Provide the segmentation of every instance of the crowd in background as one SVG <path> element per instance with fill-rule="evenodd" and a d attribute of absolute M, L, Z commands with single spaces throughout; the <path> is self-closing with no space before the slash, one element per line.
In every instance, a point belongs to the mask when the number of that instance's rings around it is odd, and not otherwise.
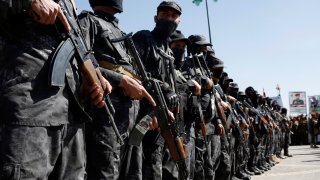
<path fill-rule="evenodd" d="M 305 145 L 310 144 L 311 149 L 312 148 L 318 148 L 317 144 L 319 143 L 320 139 L 320 138 L 318 138 L 320 127 L 320 114 L 315 112 L 313 112 L 308 116 L 304 115 L 292 116 L 290 117 L 291 127 L 291 132 L 292 130 L 291 137 L 291 145 Z"/>

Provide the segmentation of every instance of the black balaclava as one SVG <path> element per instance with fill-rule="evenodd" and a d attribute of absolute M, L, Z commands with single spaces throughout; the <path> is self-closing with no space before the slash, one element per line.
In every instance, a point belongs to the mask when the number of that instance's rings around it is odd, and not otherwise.
<path fill-rule="evenodd" d="M 285 116 L 287 115 L 287 109 L 283 107 L 282 109 L 281 107 L 281 114 Z"/>
<path fill-rule="evenodd" d="M 251 87 L 246 88 L 245 93 L 247 97 L 255 108 L 256 107 L 258 106 L 257 95 L 254 89 L 252 88 L 254 87 L 249 86 Z"/>
<path fill-rule="evenodd" d="M 218 84 L 219 79 L 220 79 L 223 72 L 223 68 L 213 68 L 212 70 L 211 68 L 212 75 L 216 80 L 217 81 L 213 83 Z"/>
<path fill-rule="evenodd" d="M 157 19 L 156 23 L 156 27 L 154 29 L 154 33 L 159 37 L 162 39 L 166 39 L 170 37 L 170 36 L 176 29 L 178 25 L 175 21 L 163 19 Z"/>
<path fill-rule="evenodd" d="M 261 105 L 266 105 L 266 99 L 264 98 L 262 98 L 264 97 L 258 94 L 258 103 Z"/>
<path fill-rule="evenodd" d="M 173 53 L 175 59 L 174 64 L 176 68 L 177 69 L 179 69 L 181 67 L 183 60 L 184 62 L 185 54 L 185 48 L 172 48 L 170 49 L 174 52 Z"/>
<path fill-rule="evenodd" d="M 110 6 L 116 9 L 118 13 L 124 12 L 123 11 L 123 0 L 89 0 L 89 5 L 90 3 L 91 7 L 98 6 Z"/>
<path fill-rule="evenodd" d="M 243 102 L 246 98 L 245 94 L 243 93 L 245 92 L 239 91 L 237 95 L 237 99 L 238 101 Z"/>
<path fill-rule="evenodd" d="M 228 94 L 235 98 L 238 98 L 238 94 L 239 90 L 238 88 L 233 88 L 229 87 L 228 90 Z"/>

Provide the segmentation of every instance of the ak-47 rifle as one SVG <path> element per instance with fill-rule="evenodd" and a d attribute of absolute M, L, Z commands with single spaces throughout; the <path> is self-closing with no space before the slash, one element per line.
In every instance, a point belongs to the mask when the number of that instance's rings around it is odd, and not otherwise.
<path fill-rule="evenodd" d="M 233 125 L 234 125 L 234 130 L 235 128 L 236 135 L 238 135 L 240 142 L 240 143 L 244 143 L 244 138 L 242 130 L 240 127 L 239 120 L 240 122 L 240 118 L 238 114 L 232 106 L 231 104 L 228 104 L 228 108 L 230 112 L 231 117 L 231 121 L 233 121 L 229 123 Z"/>
<path fill-rule="evenodd" d="M 192 114 L 194 115 L 195 119 L 195 124 L 196 130 L 200 130 L 202 136 L 205 144 L 207 149 L 208 147 L 208 142 L 206 138 L 206 126 L 203 113 L 201 107 L 199 97 L 194 95 L 193 94 L 194 89 L 191 89 L 189 95 L 190 105 L 192 110 Z M 196 81 L 200 84 L 205 83 L 206 82 L 201 82 L 202 76 L 206 76 L 206 74 L 203 69 L 198 58 L 203 55 L 201 54 L 197 54 L 195 55 L 191 55 L 188 57 L 191 62 L 192 62 L 193 72 L 190 71 L 191 67 L 189 70 L 189 72 L 191 76 L 191 78 L 195 78 L 195 82 Z M 199 135 L 196 131 L 195 134 L 197 136 Z M 196 68 L 198 67 L 199 69 Z"/>
<path fill-rule="evenodd" d="M 170 119 L 169 114 L 169 110 L 168 108 L 158 80 L 152 79 L 146 71 L 132 39 L 132 33 L 127 35 L 126 41 L 129 50 L 133 56 L 133 60 L 138 69 L 141 79 L 143 86 L 152 97 L 157 105 L 150 114 L 145 117 L 150 119 L 150 116 L 156 115 L 160 129 L 160 134 L 164 139 L 167 146 L 169 150 L 172 160 L 174 160 L 177 166 L 179 173 L 179 179 L 184 180 L 188 179 L 188 173 L 186 164 L 185 159 L 186 161 L 186 154 L 182 137 L 180 137 L 174 122 Z M 132 133 L 133 136 L 130 135 L 130 139 L 136 134 L 135 129 Z M 139 127 L 139 129 L 144 126 Z"/>
<path fill-rule="evenodd" d="M 76 14 L 75 9 L 68 6 L 64 0 L 60 0 L 59 4 L 71 28 L 71 32 L 67 32 L 59 26 L 59 22 L 57 22 L 56 27 L 63 39 L 54 54 L 53 58 L 51 62 L 49 73 L 49 85 L 56 87 L 64 86 L 66 69 L 69 62 L 74 58 L 76 59 L 80 66 L 81 73 L 83 74 L 86 80 L 91 84 L 97 83 L 100 87 L 99 92 L 105 95 L 105 101 L 104 108 L 106 112 L 107 117 L 111 124 L 114 130 L 120 144 L 122 145 L 123 141 L 121 136 L 117 128 L 113 118 L 114 110 L 109 95 L 104 93 L 106 86 L 102 81 L 103 77 L 99 69 L 97 68 L 98 64 L 95 58 L 87 46 L 78 21 L 75 16 Z"/>
<path fill-rule="evenodd" d="M 243 101 L 243 103 L 246 107 L 250 109 L 250 111 L 254 113 L 254 114 L 258 116 L 259 119 L 262 124 L 263 127 L 266 132 L 264 133 L 267 133 L 268 129 L 267 125 L 268 123 L 268 122 L 264 117 L 258 110 L 253 107 L 248 103 L 245 101 Z M 255 121 L 255 124 L 259 124 L 259 122 L 257 121 Z"/>
<path fill-rule="evenodd" d="M 221 98 L 218 98 L 216 92 L 217 94 L 217 90 L 214 88 L 213 87 L 212 93 L 215 99 L 215 101 L 216 111 L 218 115 L 221 120 L 224 127 L 225 128 L 229 127 L 228 126 L 227 118 L 224 111 L 223 107 L 221 103 Z M 202 54 L 198 55 L 192 56 L 194 65 L 196 61 L 199 66 L 203 75 L 207 76 L 210 80 L 211 78 L 211 72 L 208 67 L 206 61 L 205 63 L 205 59 Z"/>

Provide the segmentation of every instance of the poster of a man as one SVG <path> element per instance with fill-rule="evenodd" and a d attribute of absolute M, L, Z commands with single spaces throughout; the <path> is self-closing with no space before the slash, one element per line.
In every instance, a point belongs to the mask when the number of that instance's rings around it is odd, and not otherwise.
<path fill-rule="evenodd" d="M 300 113 L 305 114 L 307 113 L 306 98 L 306 92 L 294 91 L 296 92 L 289 92 L 289 96 L 290 112 L 293 113 Z"/>
<path fill-rule="evenodd" d="M 295 99 L 293 99 L 292 104 L 293 105 L 304 105 L 304 101 L 301 99 L 300 98 L 300 93 L 295 93 Z"/>

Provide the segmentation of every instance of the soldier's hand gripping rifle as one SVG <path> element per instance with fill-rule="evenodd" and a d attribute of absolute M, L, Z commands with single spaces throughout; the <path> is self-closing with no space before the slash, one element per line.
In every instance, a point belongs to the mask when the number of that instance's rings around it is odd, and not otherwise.
<path fill-rule="evenodd" d="M 238 134 L 239 140 L 239 142 L 242 144 L 244 144 L 244 138 L 242 130 L 240 127 L 240 121 L 241 117 L 240 117 L 233 106 L 229 103 L 228 104 L 228 109 L 230 112 L 232 122 L 229 123 L 234 125 L 235 132 L 237 136 Z"/>
<path fill-rule="evenodd" d="M 63 86 L 65 82 L 65 78 L 66 68 L 69 62 L 75 57 L 80 66 L 81 72 L 84 76 L 85 80 L 90 84 L 96 83 L 99 85 L 100 89 L 99 88 L 100 93 L 104 94 L 106 103 L 104 103 L 104 108 L 106 112 L 107 118 L 110 122 L 114 130 L 120 144 L 122 145 L 123 141 L 121 136 L 117 128 L 113 118 L 114 110 L 110 99 L 108 95 L 103 92 L 106 87 L 104 82 L 103 84 L 103 77 L 100 71 L 97 67 L 98 63 L 92 53 L 88 48 L 85 41 L 78 20 L 74 18 L 76 14 L 74 8 L 69 7 L 64 0 L 60 0 L 59 4 L 71 28 L 70 32 L 66 32 L 64 29 L 59 27 L 59 22 L 57 22 L 57 29 L 60 33 L 64 40 L 60 44 L 55 52 L 51 62 L 49 73 L 49 85 L 59 87 Z M 92 65 L 94 61 L 95 65 Z"/>
<path fill-rule="evenodd" d="M 185 161 L 186 157 L 186 154 L 183 142 L 183 138 L 179 134 L 176 127 L 174 121 L 173 123 L 169 116 L 169 111 L 158 80 L 152 79 L 147 73 L 132 40 L 132 35 L 131 33 L 127 35 L 126 41 L 130 51 L 134 58 L 134 62 L 137 67 L 141 77 L 142 83 L 144 87 L 152 97 L 155 101 L 157 105 L 153 110 L 151 114 L 157 117 L 158 122 L 160 129 L 161 136 L 163 137 L 168 148 L 172 159 L 174 160 L 177 166 L 179 173 L 179 179 L 185 180 L 188 178 L 188 174 L 186 165 Z"/>

